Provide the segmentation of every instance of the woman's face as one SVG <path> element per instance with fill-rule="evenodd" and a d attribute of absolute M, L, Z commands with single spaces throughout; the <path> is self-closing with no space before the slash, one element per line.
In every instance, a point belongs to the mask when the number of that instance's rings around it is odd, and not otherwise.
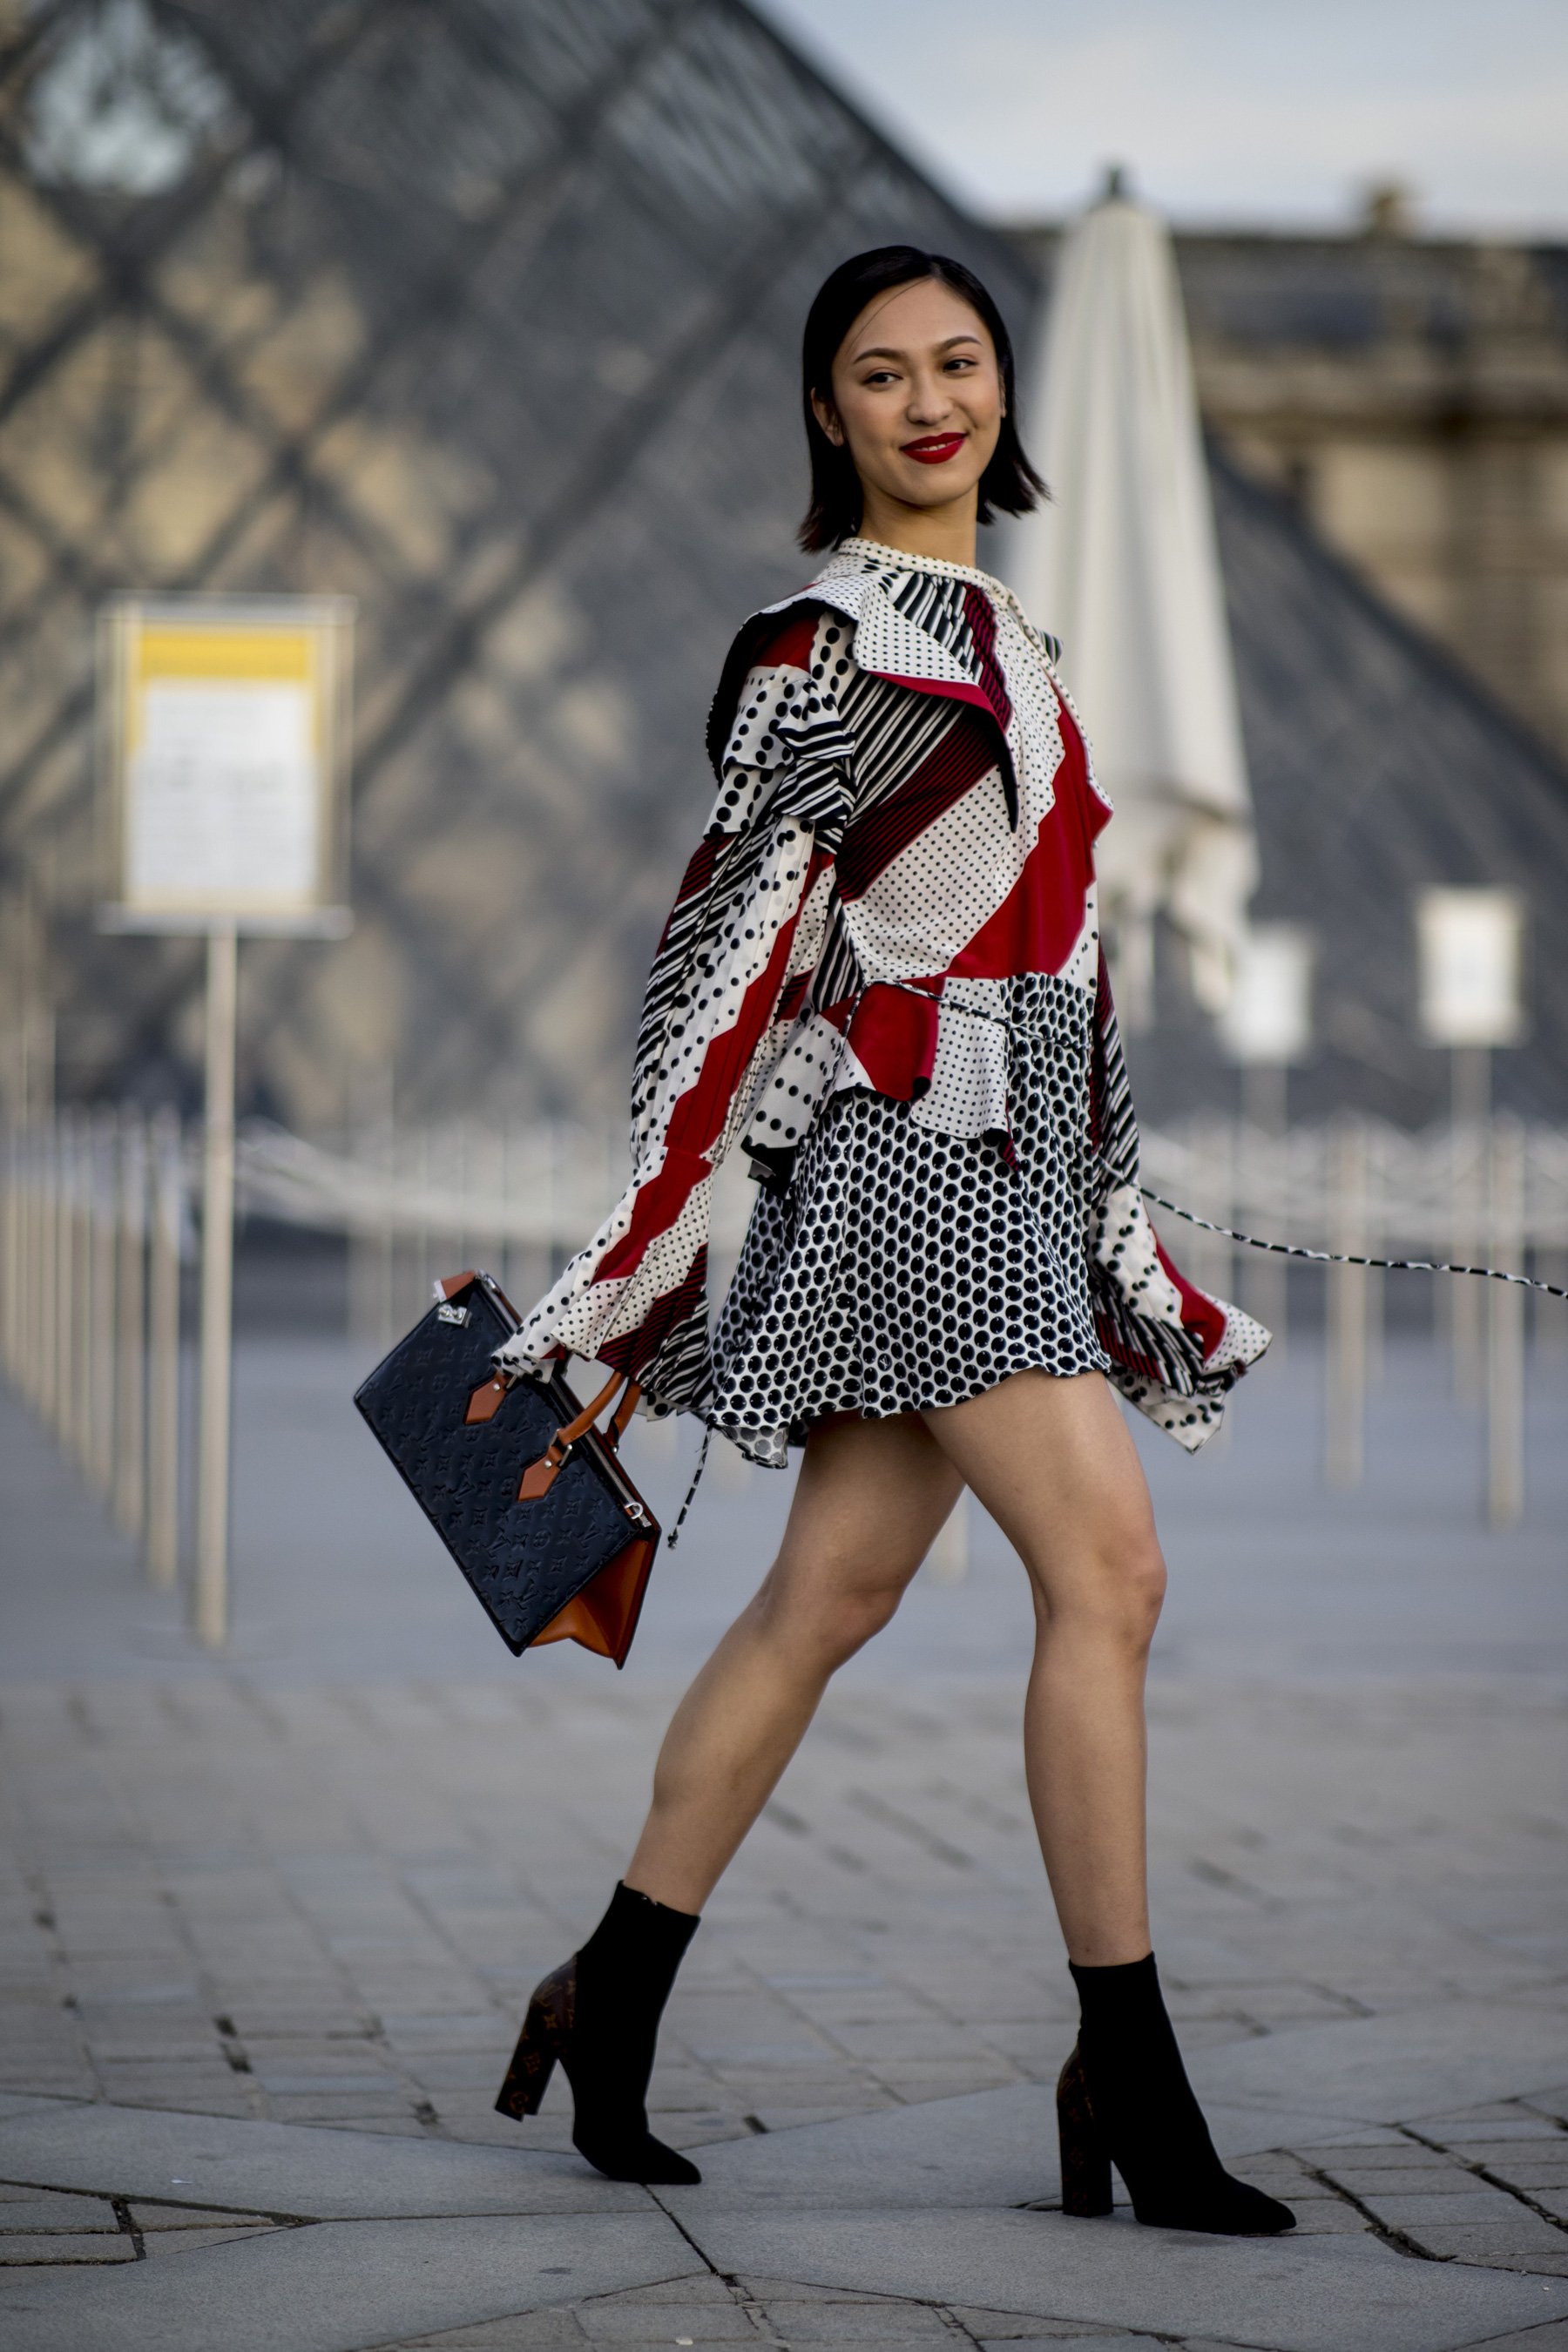
<path fill-rule="evenodd" d="M 995 352 L 986 325 L 961 295 L 937 279 L 921 279 L 879 296 L 859 314 L 833 360 L 831 401 L 814 394 L 813 410 L 829 439 L 848 448 L 866 493 L 867 530 L 880 500 L 922 511 L 973 499 L 997 444 L 1005 404 Z"/>

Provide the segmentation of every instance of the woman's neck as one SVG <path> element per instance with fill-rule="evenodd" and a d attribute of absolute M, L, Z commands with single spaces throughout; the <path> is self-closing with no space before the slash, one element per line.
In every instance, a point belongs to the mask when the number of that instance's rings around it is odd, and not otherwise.
<path fill-rule="evenodd" d="M 972 488 L 963 498 L 931 508 L 917 508 L 889 499 L 871 487 L 864 488 L 863 509 L 858 535 L 900 551 L 974 569 L 976 565 L 977 492 Z"/>

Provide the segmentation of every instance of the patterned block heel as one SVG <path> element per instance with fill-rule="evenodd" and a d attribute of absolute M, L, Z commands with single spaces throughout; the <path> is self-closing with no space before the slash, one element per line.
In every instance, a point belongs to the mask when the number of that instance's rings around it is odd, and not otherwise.
<path fill-rule="evenodd" d="M 574 1958 L 541 1982 L 532 1995 L 520 2037 L 495 2104 L 497 2111 L 519 2122 L 537 2113 L 558 2060 L 563 2058 L 571 2032 L 574 2009 L 576 1969 Z"/>
<path fill-rule="evenodd" d="M 1057 2109 L 1060 2151 L 1063 2213 L 1079 2218 L 1097 2218 L 1111 2213 L 1113 2204 L 1110 2159 L 1100 2139 L 1089 2105 L 1081 2053 L 1076 2045 L 1059 2076 L 1057 2090 Z"/>

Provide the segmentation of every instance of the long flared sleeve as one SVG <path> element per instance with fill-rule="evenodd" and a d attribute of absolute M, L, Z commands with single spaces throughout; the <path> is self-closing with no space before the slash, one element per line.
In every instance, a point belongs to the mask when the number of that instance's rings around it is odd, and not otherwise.
<path fill-rule="evenodd" d="M 1179 1271 L 1155 1234 L 1142 1196 L 1138 1132 L 1104 956 L 1100 956 L 1091 1050 L 1090 1096 L 1091 1154 L 1088 1211 L 1090 1286 L 1098 1334 L 1110 1361 L 1110 1380 L 1130 1402 L 1188 1451 L 1195 1451 L 1222 1423 L 1226 1394 L 1269 1345 L 1270 1333 L 1239 1307 L 1201 1290 Z"/>
<path fill-rule="evenodd" d="M 689 863 L 658 950 L 645 996 L 632 1086 L 632 1179 L 626 1193 L 500 1352 L 498 1361 L 522 1370 L 562 1349 L 632 1374 L 655 1409 L 700 1411 L 711 1387 L 706 1281 L 712 1173 L 742 1134 L 791 1038 L 795 1017 L 821 950 L 835 851 L 849 802 L 852 748 L 826 679 L 812 674 L 813 615 L 784 633 L 747 674 L 720 768 L 720 789 L 708 828 Z"/>

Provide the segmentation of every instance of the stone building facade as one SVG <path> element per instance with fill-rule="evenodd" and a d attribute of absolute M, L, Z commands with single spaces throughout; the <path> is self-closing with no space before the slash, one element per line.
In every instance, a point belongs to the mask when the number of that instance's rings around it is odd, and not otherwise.
<path fill-rule="evenodd" d="M 1394 192 L 1374 198 L 1362 233 L 1341 236 L 1183 233 L 1175 239 L 1203 413 L 1209 428 L 1246 470 L 1289 493 L 1310 525 L 1397 609 L 1456 655 L 1472 675 L 1560 752 L 1568 751 L 1568 246 L 1427 239 L 1415 235 Z M 1021 230 L 1018 240 L 1048 280 L 1057 231 Z"/>

